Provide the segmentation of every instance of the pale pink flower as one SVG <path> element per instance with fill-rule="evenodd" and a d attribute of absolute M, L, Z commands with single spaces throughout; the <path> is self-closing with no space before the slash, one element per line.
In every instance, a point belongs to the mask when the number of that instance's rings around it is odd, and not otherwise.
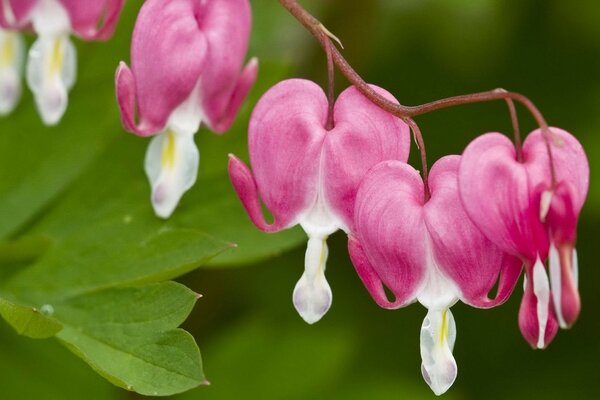
<path fill-rule="evenodd" d="M 394 159 L 406 162 L 409 152 L 410 136 L 408 127 L 405 123 L 375 106 L 353 87 L 348 88 L 337 99 L 333 113 L 334 128 L 327 131 L 328 100 L 318 85 L 306 80 L 292 79 L 277 84 L 262 97 L 252 114 L 249 130 L 249 149 L 252 172 L 235 156 L 230 157 L 229 172 L 233 185 L 251 219 L 257 227 L 266 232 L 276 232 L 299 224 L 308 235 L 304 273 L 294 289 L 293 302 L 301 317 L 308 323 L 315 323 L 328 311 L 332 300 L 332 293 L 324 274 L 328 252 L 326 238 L 339 229 L 349 233 L 352 229 L 354 204 L 357 187 L 367 170 L 382 160 Z M 261 210 L 260 197 L 273 216 L 273 223 L 266 222 Z M 393 97 L 383 89 L 372 87 L 394 102 Z"/>
<path fill-rule="evenodd" d="M 350 256 L 358 274 L 376 303 L 385 309 L 396 309 L 418 301 L 429 310 L 421 328 L 420 344 L 423 377 L 437 396 L 443 393 L 453 384 L 457 374 L 457 367 L 452 352 L 456 336 L 456 328 L 450 307 L 459 300 L 474 307 L 489 308 L 504 302 L 512 292 L 520 273 L 520 260 L 503 252 L 484 236 L 467 217 L 459 197 L 457 177 L 460 156 L 446 156 L 433 165 L 429 179 L 430 199 L 425 198 L 424 184 L 418 171 L 405 163 L 394 161 L 381 162 L 369 172 L 361 183 L 356 200 L 354 229 L 349 242 Z M 496 297 L 492 299 L 487 295 L 499 281 Z M 389 300 L 384 287 L 395 297 Z"/>
<path fill-rule="evenodd" d="M 152 140 L 146 153 L 145 168 L 152 187 L 152 204 L 157 215 L 166 219 L 172 214 L 183 194 L 195 184 L 199 161 L 199 152 L 194 142 L 194 136 L 203 122 L 212 130 L 221 133 L 228 129 L 256 78 L 258 62 L 253 58 L 242 71 L 250 34 L 251 12 L 248 0 L 148 0 L 144 4 L 138 16 L 133 35 L 131 49 L 131 70 L 125 63 L 121 63 L 116 74 L 116 90 L 124 128 L 140 136 L 156 135 Z"/>

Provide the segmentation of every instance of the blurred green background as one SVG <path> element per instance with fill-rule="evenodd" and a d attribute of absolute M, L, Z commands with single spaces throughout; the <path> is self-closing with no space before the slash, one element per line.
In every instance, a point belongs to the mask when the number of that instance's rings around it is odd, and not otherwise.
<path fill-rule="evenodd" d="M 344 55 L 366 80 L 386 88 L 405 105 L 414 105 L 449 96 L 501 87 L 526 94 L 536 103 L 551 124 L 575 133 L 587 150 L 592 170 L 592 186 L 579 226 L 580 287 L 583 306 L 579 322 L 569 331 L 561 331 L 547 351 L 532 351 L 520 335 L 517 324 L 520 286 L 506 305 L 484 312 L 459 304 L 453 308 L 458 334 L 454 352 L 460 375 L 445 399 L 576 399 L 600 397 L 600 289 L 600 273 L 592 258 L 600 236 L 600 186 L 593 181 L 600 149 L 600 4 L 595 0 L 442 0 L 302 1 L 344 42 Z M 379 309 L 367 294 L 348 260 L 343 233 L 331 237 L 327 276 L 334 294 L 333 307 L 322 321 L 310 327 L 297 316 L 291 302 L 291 293 L 303 267 L 303 248 L 295 249 L 258 264 L 224 269 L 201 269 L 180 280 L 203 296 L 184 327 L 194 334 L 203 354 L 205 373 L 212 384 L 175 397 L 179 399 L 434 399 L 420 374 L 419 329 L 426 310 L 417 304 L 395 312 Z M 142 397 L 113 387 L 54 340 L 36 341 L 16 336 L 6 324 L 0 323 L 0 399 L 133 399 Z M 250 54 L 259 58 L 263 67 L 252 101 L 285 70 L 284 76 L 303 77 L 325 84 L 325 60 L 316 42 L 273 0 L 253 0 L 254 26 Z M 477 135 L 491 131 L 511 132 L 505 104 L 499 102 L 453 108 L 417 118 L 426 140 L 430 163 L 445 154 L 458 153 Z M 105 44 L 76 42 L 79 52 L 79 80 L 71 95 L 71 104 L 95 96 L 95 88 L 113 89 L 112 75 L 119 60 L 129 60 L 128 45 L 140 0 L 129 0 L 114 39 Z M 100 95 L 93 101 L 95 118 L 79 119 L 72 107 L 62 128 L 43 129 L 27 93 L 13 118 L 27 120 L 29 129 L 59 136 L 63 128 L 85 134 L 88 127 L 107 120 L 105 134 L 100 135 L 95 146 L 123 133 L 119 126 L 116 105 L 112 95 Z M 207 164 L 226 169 L 226 159 L 220 150 L 232 148 L 246 159 L 243 139 L 251 102 L 231 132 L 221 139 L 203 130 L 197 138 L 202 156 L 200 175 L 209 173 L 202 166 Z M 530 117 L 521 109 L 523 131 L 534 127 Z M 13 129 L 10 117 L 1 121 L 0 129 Z M 338 74 L 338 92 L 348 83 Z M 264 235 L 264 241 L 275 240 L 275 236 Z M 418 167 L 413 149 L 412 163 Z M 143 174 L 140 158 L 138 175 Z"/>

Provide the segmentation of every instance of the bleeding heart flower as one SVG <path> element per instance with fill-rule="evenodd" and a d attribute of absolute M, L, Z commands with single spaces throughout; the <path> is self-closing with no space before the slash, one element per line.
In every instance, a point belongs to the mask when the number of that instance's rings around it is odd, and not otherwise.
<path fill-rule="evenodd" d="M 460 156 L 447 156 L 434 163 L 429 178 L 430 199 L 425 198 L 423 182 L 418 171 L 403 162 L 386 161 L 371 169 L 360 185 L 356 199 L 354 231 L 349 240 L 349 252 L 357 272 L 376 303 L 385 309 L 395 309 L 418 301 L 428 309 L 421 330 L 422 375 L 436 395 L 440 395 L 450 388 L 457 375 L 457 366 L 452 354 L 456 333 L 455 323 L 449 308 L 458 300 L 478 308 L 490 308 L 504 302 L 510 295 L 519 277 L 521 265 L 519 260 L 503 252 L 484 236 L 467 217 L 459 197 L 457 178 Z M 496 298 L 490 299 L 488 294 L 499 280 Z M 396 298 L 388 299 L 384 287 L 388 288 Z"/>
<path fill-rule="evenodd" d="M 245 164 L 234 156 L 230 157 L 229 172 L 234 187 L 253 223 L 263 231 L 274 232 L 300 224 L 309 237 L 305 261 L 305 271 L 295 287 L 293 301 L 296 309 L 306 322 L 314 323 L 324 315 L 331 305 L 332 295 L 324 274 L 328 252 L 326 242 L 327 237 L 339 229 L 349 232 L 352 228 L 354 204 L 357 187 L 367 170 L 382 160 L 395 159 L 405 162 L 408 158 L 410 143 L 409 129 L 405 123 L 375 106 L 352 86 L 344 91 L 336 101 L 333 115 L 335 127 L 328 131 L 326 125 L 328 110 L 327 98 L 319 86 L 307 80 L 293 79 L 278 83 L 262 97 L 252 114 L 249 130 L 249 152 L 254 177 Z M 262 214 L 259 195 L 274 218 L 274 223 L 267 223 Z M 372 87 L 390 100 L 396 101 L 390 94 L 380 88 Z"/>
<path fill-rule="evenodd" d="M 6 115 L 12 112 L 16 106 L 21 96 L 21 80 L 24 57 L 24 43 L 20 34 L 16 32 L 0 28 L 0 115 Z"/>
<path fill-rule="evenodd" d="M 465 150 L 460 167 L 459 182 L 462 201 L 469 216 L 487 237 L 505 251 L 521 258 L 526 270 L 525 293 L 521 304 L 519 323 L 523 335 L 533 347 L 545 348 L 556 334 L 558 324 L 564 328 L 574 324 L 579 312 L 580 302 L 577 286 L 577 255 L 575 249 L 577 219 L 586 197 L 589 184 L 589 166 L 583 148 L 571 134 L 557 128 L 549 128 L 549 140 L 555 177 L 553 182 L 551 165 L 546 142 L 541 130 L 534 131 L 525 140 L 522 150 L 522 160 L 518 161 L 516 149 L 509 139 L 499 133 L 489 133 L 474 140 Z M 550 275 L 549 281 L 544 265 L 548 258 Z"/>
<path fill-rule="evenodd" d="M 27 65 L 27 82 L 34 95 L 41 118 L 46 125 L 54 125 L 58 123 L 66 111 L 68 102 L 68 92 L 75 83 L 77 68 L 76 50 L 69 37 L 71 33 L 85 40 L 104 40 L 109 38 L 113 33 L 125 0 L 4 0 L 0 9 L 0 25 L 10 29 L 32 29 L 39 36 L 30 49 Z"/>
<path fill-rule="evenodd" d="M 157 215 L 166 219 L 172 214 L 183 194 L 195 183 L 199 161 L 199 153 L 194 141 L 194 135 L 199 129 L 201 122 L 205 122 L 213 131 L 221 133 L 228 129 L 256 78 L 258 62 L 254 59 L 240 72 L 247 49 L 250 31 L 251 15 L 249 0 L 171 0 L 147 0 L 140 11 L 133 34 L 131 50 L 131 70 L 122 62 L 116 73 L 116 90 L 124 128 L 140 136 L 155 135 L 146 153 L 145 168 L 152 187 L 152 204 Z"/>

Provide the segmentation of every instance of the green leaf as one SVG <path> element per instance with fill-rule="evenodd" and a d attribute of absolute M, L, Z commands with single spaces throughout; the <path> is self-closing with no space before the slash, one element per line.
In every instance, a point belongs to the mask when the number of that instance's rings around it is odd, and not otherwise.
<path fill-rule="evenodd" d="M 165 282 L 133 288 L 121 288 L 72 298 L 54 305 L 56 318 L 63 322 L 65 328 L 57 335 L 72 351 L 81 357 L 99 373 L 118 386 L 146 395 L 168 395 L 185 391 L 204 383 L 200 353 L 191 335 L 176 327 L 180 325 L 191 311 L 198 296 L 184 286 L 173 282 Z"/>
<path fill-rule="evenodd" d="M 227 154 L 232 151 L 242 157 L 246 156 L 248 119 L 254 104 L 266 89 L 285 76 L 290 67 L 279 62 L 262 63 L 259 81 L 230 132 L 222 137 L 203 129 L 196 137 L 202 157 L 198 182 L 184 197 L 173 218 L 166 222 L 155 217 L 150 202 L 150 190 L 143 168 L 144 155 L 150 140 L 125 133 L 121 126 L 114 97 L 114 72 L 119 60 L 129 60 L 130 34 L 139 4 L 128 3 L 114 39 L 107 43 L 77 43 L 79 58 L 79 81 L 71 93 L 69 110 L 58 127 L 44 128 L 35 112 L 31 96 L 26 92 L 17 113 L 0 122 L 0 293 L 12 303 L 3 304 L 9 322 L 14 322 L 24 334 L 41 334 L 32 328 L 34 322 L 55 321 L 62 329 L 56 336 L 70 349 L 111 382 L 143 394 L 169 394 L 184 391 L 203 382 L 199 350 L 192 337 L 177 327 L 191 311 L 190 294 L 160 282 L 175 278 L 204 265 L 224 266 L 246 264 L 275 255 L 297 246 L 305 237 L 298 228 L 270 236 L 254 228 L 230 185 L 227 173 Z M 51 316 L 37 315 L 32 310 L 42 307 L 53 311 Z M 158 312 L 175 319 L 163 320 L 151 312 Z M 170 305 L 179 303 L 176 313 Z"/>
<path fill-rule="evenodd" d="M 37 339 L 49 338 L 55 335 L 62 329 L 62 325 L 57 321 L 42 314 L 37 308 L 24 306 L 16 304 L 2 298 L 0 298 L 0 315 L 16 330 L 18 334 L 32 338 Z"/>
<path fill-rule="evenodd" d="M 0 241 L 0 266 L 22 263 L 33 262 L 49 248 L 52 241 L 45 237 L 39 236 L 35 237 L 24 237 L 17 240 L 5 241 Z"/>

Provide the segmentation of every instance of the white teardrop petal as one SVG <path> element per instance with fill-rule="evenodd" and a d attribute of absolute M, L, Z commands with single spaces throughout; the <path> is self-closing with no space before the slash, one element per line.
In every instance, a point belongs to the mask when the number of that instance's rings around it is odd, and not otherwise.
<path fill-rule="evenodd" d="M 0 27 L 0 115 L 6 115 L 13 111 L 17 104 L 21 96 L 21 78 L 24 55 L 24 45 L 23 40 L 20 34 L 3 30 Z"/>
<path fill-rule="evenodd" d="M 540 213 L 539 217 L 541 222 L 544 223 L 550 208 L 551 202 L 552 202 L 553 192 L 552 190 L 546 190 L 541 194 L 540 203 Z"/>
<path fill-rule="evenodd" d="M 293 294 L 293 304 L 300 315 L 307 323 L 312 324 L 320 320 L 329 309 L 332 302 L 332 291 L 325 277 L 326 262 L 328 255 L 328 250 L 325 238 L 317 237 L 309 237 L 305 258 L 305 270 L 302 276 L 296 285 Z"/>
<path fill-rule="evenodd" d="M 539 333 L 537 347 L 541 349 L 545 347 L 545 333 L 548 320 L 550 293 L 550 287 L 548 278 L 544 266 L 539 257 L 538 257 L 533 269 L 533 291 L 537 301 L 537 316 L 539 327 Z"/>
<path fill-rule="evenodd" d="M 559 254 L 553 243 L 551 243 L 549 253 L 549 267 L 551 290 L 555 310 L 558 322 L 561 328 L 566 329 L 567 325 L 562 314 L 562 293 L 561 270 Z"/>
<path fill-rule="evenodd" d="M 456 337 L 456 325 L 452 314 L 449 309 L 436 310 L 432 309 L 428 313 L 424 320 L 421 328 L 420 341 L 420 349 L 422 360 L 421 368 L 423 376 L 425 380 L 435 394 L 439 396 L 444 393 L 451 387 L 455 380 L 457 375 L 457 365 L 452 353 Z"/>
<path fill-rule="evenodd" d="M 30 49 L 27 68 L 27 82 L 34 95 L 39 113 L 44 123 L 48 125 L 54 125 L 58 123 L 66 111 L 68 103 L 68 92 L 75 82 L 77 66 L 76 49 L 67 35 L 60 36 L 40 36 Z"/>
<path fill-rule="evenodd" d="M 151 185 L 152 191 L 151 199 L 156 215 L 162 218 L 169 218 L 177 206 L 184 193 L 191 188 L 196 181 L 199 163 L 199 151 L 195 144 L 193 134 L 181 134 L 170 131 L 154 136 L 147 150 L 145 161 L 145 170 Z"/>

